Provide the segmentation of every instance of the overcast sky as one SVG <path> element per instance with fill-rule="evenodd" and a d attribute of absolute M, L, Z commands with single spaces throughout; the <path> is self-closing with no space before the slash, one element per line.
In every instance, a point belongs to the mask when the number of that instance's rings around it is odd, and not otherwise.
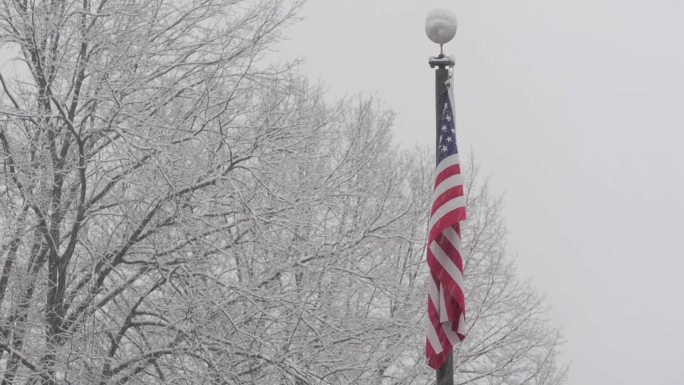
<path fill-rule="evenodd" d="M 684 2 L 677 0 L 517 0 L 460 0 L 445 4 L 459 16 L 459 32 L 446 51 L 456 57 L 455 91 L 461 149 L 472 150 L 497 192 L 505 194 L 505 215 L 510 232 L 510 251 L 517 261 L 522 277 L 529 277 L 548 298 L 554 323 L 563 328 L 567 340 L 564 357 L 572 363 L 569 385 L 681 385 L 684 381 L 684 278 L 684 252 L 681 245 L 684 213 L 684 152 L 680 150 L 684 126 Z M 433 144 L 434 121 L 433 76 L 426 59 L 438 51 L 424 36 L 424 17 L 430 9 L 444 3 L 434 0 L 311 0 L 304 13 L 306 20 L 288 29 L 290 40 L 282 45 L 282 56 L 307 58 L 302 68 L 312 78 L 324 82 L 332 97 L 373 91 L 398 113 L 395 138 L 405 144 Z"/>

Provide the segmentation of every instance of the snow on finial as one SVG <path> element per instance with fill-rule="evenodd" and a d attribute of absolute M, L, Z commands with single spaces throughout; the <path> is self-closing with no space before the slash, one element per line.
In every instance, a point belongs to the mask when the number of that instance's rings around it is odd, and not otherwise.
<path fill-rule="evenodd" d="M 454 13 L 446 9 L 436 9 L 429 12 L 426 18 L 425 31 L 432 42 L 442 45 L 452 40 L 456 33 L 457 25 L 456 17 Z"/>

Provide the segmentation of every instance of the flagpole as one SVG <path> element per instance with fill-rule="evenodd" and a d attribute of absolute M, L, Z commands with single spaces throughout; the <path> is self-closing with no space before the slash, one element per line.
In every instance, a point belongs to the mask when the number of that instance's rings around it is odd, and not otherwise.
<path fill-rule="evenodd" d="M 447 82 L 449 78 L 449 68 L 454 66 L 454 60 L 446 56 L 441 52 L 439 56 L 430 58 L 429 62 L 431 69 L 436 67 L 435 74 L 435 89 L 436 111 L 436 129 L 435 134 L 436 142 L 435 146 L 436 150 L 436 157 L 438 157 L 439 145 L 439 140 L 442 121 L 442 117 L 445 101 L 448 96 Z M 436 385 L 453 385 L 453 354 L 449 353 L 446 360 L 443 364 L 436 372 Z"/>
<path fill-rule="evenodd" d="M 435 140 L 436 158 L 439 162 L 439 141 L 443 115 L 443 111 L 448 92 L 447 83 L 449 79 L 449 69 L 455 65 L 454 60 L 450 57 L 445 55 L 443 51 L 443 45 L 449 41 L 455 36 L 456 28 L 456 20 L 454 15 L 450 12 L 446 10 L 436 10 L 429 13 L 426 19 L 426 32 L 430 40 L 440 45 L 440 54 L 435 57 L 430 57 L 429 62 L 430 68 L 435 68 L 435 99 L 436 123 Z M 436 372 L 436 385 L 453 385 L 454 374 L 453 369 L 453 352 L 449 352 L 444 363 Z"/>

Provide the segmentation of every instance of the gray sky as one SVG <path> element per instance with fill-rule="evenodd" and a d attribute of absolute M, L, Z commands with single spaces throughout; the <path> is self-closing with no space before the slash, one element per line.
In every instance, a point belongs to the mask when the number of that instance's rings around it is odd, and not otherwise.
<path fill-rule="evenodd" d="M 682 49 L 684 2 L 673 0 L 584 0 L 562 1 L 536 0 L 482 0 L 448 2 L 459 18 L 459 32 L 446 51 L 456 57 L 455 89 L 460 148 L 471 149 L 498 193 L 505 193 L 505 215 L 510 231 L 510 250 L 516 258 L 522 276 L 531 278 L 536 287 L 547 294 L 554 322 L 565 330 L 565 358 L 573 363 L 569 385 L 642 384 L 682 385 L 684 378 L 684 324 L 681 234 L 684 215 L 684 153 L 679 149 L 684 135 L 684 53 Z M 436 5 L 445 4 L 436 0 L 311 0 L 305 12 L 307 20 L 288 29 L 291 40 L 282 46 L 283 56 L 308 58 L 303 68 L 313 79 L 321 79 L 334 97 L 361 91 L 375 93 L 399 113 L 395 136 L 401 143 L 433 143 L 433 76 L 426 59 L 438 50 L 424 37 L 424 15 Z"/>

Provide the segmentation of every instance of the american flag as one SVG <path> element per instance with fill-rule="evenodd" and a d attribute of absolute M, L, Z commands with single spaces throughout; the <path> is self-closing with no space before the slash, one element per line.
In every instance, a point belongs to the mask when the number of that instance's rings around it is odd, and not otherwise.
<path fill-rule="evenodd" d="M 460 222 L 466 218 L 465 200 L 457 146 L 453 111 L 451 98 L 447 96 L 444 104 L 437 148 L 437 162 L 434 189 L 432 195 L 432 204 L 427 245 L 427 260 L 430 270 L 430 276 L 428 280 L 428 317 L 426 339 L 426 357 L 429 366 L 435 369 L 441 367 L 455 345 L 465 338 L 464 321 L 465 309 L 463 268 L 460 235 Z"/>

